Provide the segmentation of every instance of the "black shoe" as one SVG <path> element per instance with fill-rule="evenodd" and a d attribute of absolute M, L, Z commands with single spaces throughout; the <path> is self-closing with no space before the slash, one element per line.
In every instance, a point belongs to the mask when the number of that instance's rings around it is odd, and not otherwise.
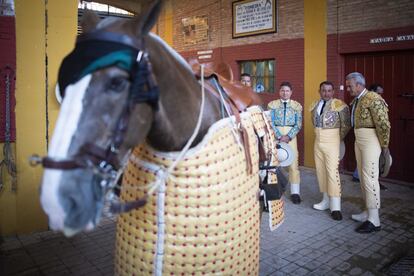
<path fill-rule="evenodd" d="M 339 221 L 342 220 L 342 216 L 341 211 L 335 210 L 337 211 L 332 211 L 331 213 L 331 217 L 335 220 Z"/>
<path fill-rule="evenodd" d="M 296 204 L 300 204 L 301 203 L 301 199 L 299 194 L 293 194 L 292 193 L 291 198 L 292 203 Z"/>
<path fill-rule="evenodd" d="M 358 178 L 354 177 L 352 179 L 353 182 L 360 182 L 360 180 Z"/>
<path fill-rule="evenodd" d="M 379 182 L 380 190 L 384 190 L 384 191 L 389 189 L 384 185 L 380 183 Z"/>
<path fill-rule="evenodd" d="M 377 232 L 381 230 L 381 226 L 374 226 L 374 224 L 367 220 L 354 230 L 359 233 L 368 233 Z"/>

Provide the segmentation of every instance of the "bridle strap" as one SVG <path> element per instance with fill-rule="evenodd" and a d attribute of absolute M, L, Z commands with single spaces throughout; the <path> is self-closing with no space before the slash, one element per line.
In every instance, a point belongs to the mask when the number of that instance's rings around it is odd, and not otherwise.
<path fill-rule="evenodd" d="M 225 99 L 224 97 L 224 101 L 222 104 L 226 105 L 230 109 L 232 114 L 228 114 L 230 115 L 234 115 L 238 132 L 239 132 L 239 136 L 243 145 L 246 161 L 246 171 L 250 174 L 252 173 L 252 169 L 253 167 L 250 153 L 249 140 L 248 136 L 247 131 L 242 124 L 240 115 L 238 110 L 236 106 L 230 98 Z M 221 89 L 219 86 L 216 90 L 209 82 L 205 82 L 205 87 L 206 87 L 208 92 L 209 92 L 213 95 L 221 102 L 222 100 L 220 93 L 217 89 Z M 224 94 L 225 92 L 223 88 Z M 219 85 L 218 82 L 217 85 Z"/>
<path fill-rule="evenodd" d="M 125 213 L 138 208 L 145 206 L 145 205 L 147 202 L 148 198 L 148 194 L 146 194 L 143 198 L 132 201 L 124 202 L 112 202 L 110 206 L 110 211 L 112 214 L 116 214 Z"/>
<path fill-rule="evenodd" d="M 104 161 L 111 165 L 117 171 L 120 167 L 120 163 L 117 156 L 117 150 L 114 150 L 110 148 L 106 149 L 100 147 L 92 143 L 85 143 L 81 148 L 79 154 L 81 156 L 85 156 L 89 157 L 88 160 L 93 161 L 91 162 L 95 165 L 99 165 L 100 161 Z"/>
<path fill-rule="evenodd" d="M 93 165 L 97 166 L 103 161 L 112 166 L 115 170 L 119 170 L 120 164 L 116 152 L 109 149 L 104 149 L 95 145 L 91 143 L 85 143 L 81 148 L 78 154 L 74 158 L 70 159 L 60 160 L 49 157 L 39 157 L 35 155 L 31 157 L 30 161 L 32 165 L 41 164 L 45 168 L 49 169 L 70 170 L 82 168 L 88 168 L 89 165 Z"/>
<path fill-rule="evenodd" d="M 85 165 L 80 159 L 60 160 L 56 160 L 49 157 L 45 157 L 41 158 L 36 156 L 32 156 L 31 158 L 31 162 L 32 164 L 36 164 L 40 163 L 43 167 L 49 169 L 70 170 L 86 167 L 86 163 Z"/>

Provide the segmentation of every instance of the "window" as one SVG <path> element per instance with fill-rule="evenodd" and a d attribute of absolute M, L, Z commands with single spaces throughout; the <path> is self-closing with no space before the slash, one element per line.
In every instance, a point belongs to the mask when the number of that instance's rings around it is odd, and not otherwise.
<path fill-rule="evenodd" d="M 82 1 L 82 0 L 78 2 L 78 9 L 85 9 L 92 10 L 108 14 L 108 15 L 112 14 L 121 15 L 132 15 L 131 13 L 125 10 L 107 5 L 94 2 L 90 2 Z"/>
<path fill-rule="evenodd" d="M 254 91 L 259 93 L 263 92 L 267 92 L 274 93 L 274 87 L 275 75 L 274 66 L 275 62 L 272 58 L 272 60 L 263 60 L 243 61 L 239 62 L 240 67 L 241 71 L 241 74 L 246 73 L 250 74 L 252 83 L 252 87 Z"/>
<path fill-rule="evenodd" d="M 85 10 L 91 10 L 96 12 L 101 19 L 103 19 L 107 17 L 113 17 L 130 18 L 134 15 L 133 14 L 125 10 L 117 8 L 104 4 L 102 4 L 94 2 L 89 2 L 80 0 L 78 3 L 78 34 L 82 34 L 82 30 L 80 24 L 80 20 Z"/>

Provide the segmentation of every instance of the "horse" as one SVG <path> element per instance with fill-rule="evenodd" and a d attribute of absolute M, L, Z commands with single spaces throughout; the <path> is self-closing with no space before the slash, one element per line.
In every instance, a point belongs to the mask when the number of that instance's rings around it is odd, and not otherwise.
<path fill-rule="evenodd" d="M 92 230 L 99 222 L 108 190 L 113 190 L 123 170 L 128 173 L 124 189 L 133 184 L 134 156 L 151 159 L 161 152 L 162 161 L 170 158 L 168 173 L 178 171 L 178 162 L 193 162 L 184 153 L 200 146 L 207 137 L 218 136 L 210 128 L 217 123 L 223 121 L 223 110 L 227 109 L 227 115 L 231 115 L 221 93 L 204 93 L 205 85 L 202 71 L 200 83 L 188 63 L 157 36 L 150 33 L 161 10 L 162 1 L 155 1 L 138 16 L 130 20 L 120 19 L 108 19 L 101 21 L 92 13 L 85 14 L 81 24 L 83 32 L 77 39 L 76 47 L 63 61 L 59 70 L 58 87 L 63 100 L 47 156 L 33 161 L 42 164 L 45 169 L 42 181 L 40 198 L 42 207 L 48 216 L 51 230 L 63 231 L 68 237 L 84 230 Z M 117 230 L 117 274 L 141 273 L 162 273 L 163 259 L 165 264 L 164 271 L 188 273 L 200 272 L 232 274 L 232 270 L 241 273 L 258 273 L 258 214 L 257 187 L 250 185 L 244 190 L 240 188 L 240 195 L 245 201 L 239 205 L 229 205 L 229 199 L 225 203 L 235 210 L 222 210 L 223 214 L 229 214 L 229 221 L 210 226 L 207 219 L 203 225 L 194 225 L 195 233 L 186 241 L 181 239 L 190 233 L 185 221 L 187 216 L 177 215 L 178 221 L 185 223 L 177 233 L 158 234 L 161 230 L 175 224 L 171 217 L 160 218 L 165 212 L 154 209 L 160 202 L 150 197 L 158 189 L 158 199 L 171 194 L 171 182 L 166 186 L 161 183 L 153 186 L 151 191 L 139 191 L 140 198 L 132 198 L 132 202 L 122 203 L 113 203 L 113 212 L 123 212 L 142 207 L 119 217 L 120 225 Z M 233 112 L 232 119 L 214 129 L 221 133 L 219 140 L 230 139 L 227 146 L 239 145 L 231 157 L 243 155 L 241 164 L 249 161 L 244 156 L 248 149 L 243 147 L 243 141 L 249 138 L 252 150 L 257 149 L 257 141 L 252 130 L 244 137 L 233 130 L 251 124 L 249 120 Z M 251 180 L 258 180 L 256 168 L 250 174 L 245 170 L 246 166 L 236 166 L 228 162 L 220 167 L 228 165 Z M 167 201 L 168 206 L 187 205 L 188 194 L 181 194 L 176 201 Z M 219 191 L 211 189 L 196 197 L 208 197 L 207 211 L 212 199 L 209 193 L 224 194 Z M 241 185 L 233 177 L 228 177 L 235 192 Z M 253 151 L 252 166 L 258 168 L 258 153 Z M 167 174 L 161 175 L 158 169 L 154 174 L 155 180 L 169 178 Z M 158 223 L 147 221 L 150 214 L 158 218 Z M 183 246 L 177 251 L 169 250 L 177 244 Z M 209 229 L 217 229 L 213 238 L 208 233 Z M 214 150 L 217 158 L 224 154 L 220 150 Z M 124 192 L 123 199 L 131 198 L 130 192 Z M 182 261 L 173 261 L 173 256 L 182 256 Z M 146 147 L 133 150 L 136 146 L 144 143 Z M 235 128 L 230 130 L 225 127 L 228 122 Z M 148 168 L 140 169 L 144 174 L 149 172 Z M 219 243 L 225 247 L 217 252 Z M 140 234 L 134 234 L 138 228 L 142 228 Z M 147 234 L 155 240 L 149 243 Z M 213 241 L 211 246 L 207 244 L 207 240 Z M 164 242 L 170 244 L 163 247 Z"/>

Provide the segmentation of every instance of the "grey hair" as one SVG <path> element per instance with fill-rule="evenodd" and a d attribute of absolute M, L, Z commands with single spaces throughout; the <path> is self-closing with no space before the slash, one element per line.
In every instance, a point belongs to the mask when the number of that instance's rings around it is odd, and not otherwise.
<path fill-rule="evenodd" d="M 357 84 L 363 85 L 365 87 L 366 84 L 364 76 L 360 73 L 358 72 L 354 72 L 352 73 L 351 73 L 346 76 L 346 80 L 354 79 L 355 80 Z"/>

